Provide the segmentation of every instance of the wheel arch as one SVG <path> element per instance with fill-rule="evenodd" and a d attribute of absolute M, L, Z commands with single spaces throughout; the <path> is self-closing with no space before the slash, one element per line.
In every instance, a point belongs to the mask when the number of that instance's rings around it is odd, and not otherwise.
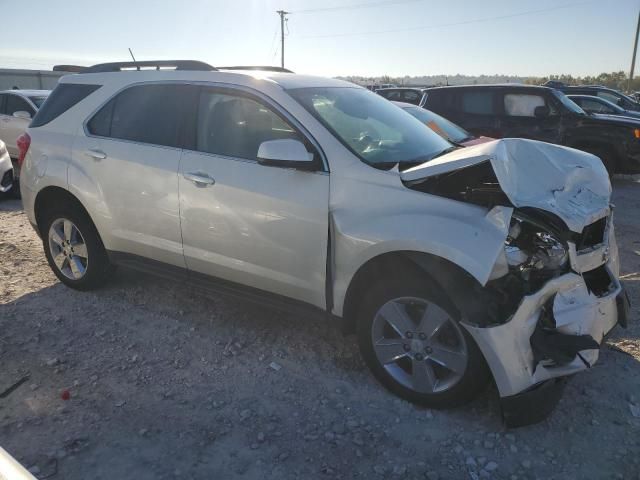
<path fill-rule="evenodd" d="M 75 207 L 81 210 L 84 215 L 89 219 L 95 228 L 95 224 L 91 218 L 89 213 L 80 200 L 66 189 L 56 186 L 48 186 L 38 192 L 35 198 L 33 211 L 35 216 L 36 224 L 41 237 L 44 235 L 43 228 L 43 223 L 47 212 L 51 211 L 52 207 L 64 204 Z"/>
<path fill-rule="evenodd" d="M 451 261 L 433 254 L 417 251 L 404 250 L 384 253 L 370 259 L 359 268 L 350 281 L 345 297 L 342 313 L 343 329 L 345 333 L 354 333 L 356 325 L 355 321 L 360 303 L 360 299 L 367 285 L 379 279 L 400 275 L 412 275 L 419 276 L 433 288 L 438 289 L 443 296 L 452 300 L 452 306 L 458 304 L 457 300 L 470 289 L 483 288 L 478 280 L 465 270 Z"/>

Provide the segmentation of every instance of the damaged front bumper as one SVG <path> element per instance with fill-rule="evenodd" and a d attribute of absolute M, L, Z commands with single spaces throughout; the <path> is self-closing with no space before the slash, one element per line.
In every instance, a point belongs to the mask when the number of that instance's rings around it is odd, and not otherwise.
<path fill-rule="evenodd" d="M 564 378 L 594 365 L 598 358 L 600 345 L 607 334 L 619 323 L 626 327 L 629 305 L 628 298 L 618 279 L 618 255 L 612 223 L 607 229 L 602 243 L 578 251 L 574 243 L 569 245 L 571 271 L 550 280 L 534 293 L 523 297 L 516 311 L 505 324 L 485 327 L 463 323 L 483 353 L 492 373 L 500 395 L 505 422 L 511 427 L 533 423 L 547 416 L 560 398 Z"/>

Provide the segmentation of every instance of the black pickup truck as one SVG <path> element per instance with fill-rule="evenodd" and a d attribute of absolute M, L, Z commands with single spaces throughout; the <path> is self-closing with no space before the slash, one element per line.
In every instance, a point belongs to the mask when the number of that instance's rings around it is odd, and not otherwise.
<path fill-rule="evenodd" d="M 612 115 L 588 114 L 559 90 L 547 87 L 509 84 L 505 85 L 479 85 L 430 88 L 423 106 L 437 113 L 477 135 L 499 138 L 513 137 L 534 139 L 576 148 L 598 155 L 610 173 L 640 173 L 640 120 Z"/>

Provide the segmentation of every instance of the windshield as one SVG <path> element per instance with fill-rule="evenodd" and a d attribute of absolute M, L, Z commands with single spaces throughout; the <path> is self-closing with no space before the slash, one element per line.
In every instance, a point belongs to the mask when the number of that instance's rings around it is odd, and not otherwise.
<path fill-rule="evenodd" d="M 470 133 L 446 119 L 426 109 L 418 107 L 402 107 L 409 113 L 419 120 L 436 133 L 448 140 L 455 143 L 463 142 L 473 136 Z"/>
<path fill-rule="evenodd" d="M 47 98 L 46 96 L 30 96 L 29 98 L 32 103 L 39 109 Z"/>
<path fill-rule="evenodd" d="M 586 115 L 586 113 L 583 109 L 570 99 L 563 93 L 557 90 L 553 90 L 553 93 L 556 97 L 566 108 L 575 113 L 582 115 Z"/>
<path fill-rule="evenodd" d="M 289 94 L 293 97 L 339 139 L 346 146 L 362 160 L 370 165 L 387 168 L 399 163 L 419 163 L 427 161 L 452 148 L 452 145 L 430 129 L 425 128 L 422 123 L 382 97 L 365 89 L 348 87 L 330 87 L 328 88 L 305 88 L 289 90 Z"/>

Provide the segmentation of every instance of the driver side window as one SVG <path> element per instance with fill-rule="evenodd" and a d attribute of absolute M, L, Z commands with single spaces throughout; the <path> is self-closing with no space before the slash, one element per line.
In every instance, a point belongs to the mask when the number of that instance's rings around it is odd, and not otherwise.
<path fill-rule="evenodd" d="M 264 141 L 283 139 L 294 139 L 304 142 L 303 138 L 284 120 L 265 105 L 245 96 L 211 90 L 203 90 L 199 96 L 197 126 L 196 147 L 197 151 L 244 159 L 256 160 L 259 146 Z"/>

